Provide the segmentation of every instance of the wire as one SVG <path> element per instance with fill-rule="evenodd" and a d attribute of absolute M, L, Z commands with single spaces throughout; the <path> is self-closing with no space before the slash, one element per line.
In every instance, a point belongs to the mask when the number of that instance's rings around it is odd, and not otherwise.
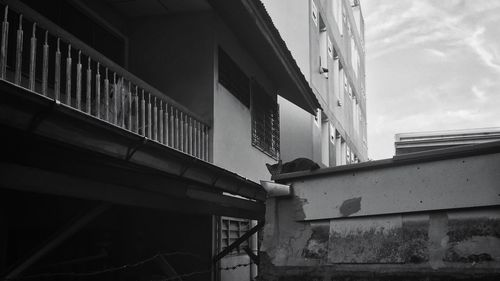
<path fill-rule="evenodd" d="M 3 278 L 2 281 L 16 280 L 20 280 L 37 278 L 50 277 L 85 277 L 99 275 L 123 270 L 137 267 L 143 265 L 152 261 L 159 257 L 164 256 L 170 256 L 181 255 L 192 256 L 202 260 L 199 255 L 187 252 L 173 252 L 169 253 L 159 253 L 154 255 L 150 257 L 134 263 L 121 265 L 121 266 L 107 268 L 102 270 L 76 273 L 78 272 L 66 272 L 44 273 L 29 275 L 22 276 L 11 278 Z M 187 277 L 199 274 L 209 273 L 212 272 L 212 268 L 207 270 L 197 271 L 192 272 L 169 277 L 159 280 L 164 281 L 172 280 L 184 277 Z M 238 264 L 233 266 L 225 267 L 220 267 L 219 270 L 227 271 L 228 270 L 234 270 L 240 267 L 245 267 L 255 263 L 249 262 L 251 263 Z"/>

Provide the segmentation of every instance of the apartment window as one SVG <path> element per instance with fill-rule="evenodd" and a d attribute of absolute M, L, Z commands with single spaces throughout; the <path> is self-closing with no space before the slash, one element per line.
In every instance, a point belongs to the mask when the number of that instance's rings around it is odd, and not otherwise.
<path fill-rule="evenodd" d="M 328 41 L 327 30 L 326 25 L 321 16 L 320 14 L 319 16 L 319 49 L 320 69 L 320 73 L 323 73 L 327 78 L 328 70 Z"/>
<path fill-rule="evenodd" d="M 279 127 L 279 108 L 275 97 L 271 97 L 256 81 L 252 80 L 251 92 L 252 96 L 251 103 L 252 125 L 252 145 L 265 153 L 275 159 L 279 158 L 279 134 L 280 136 Z"/>
<path fill-rule="evenodd" d="M 221 250 L 224 250 L 226 248 L 247 232 L 250 228 L 250 221 L 236 218 L 222 217 L 221 220 L 221 225 L 220 242 Z M 238 254 L 245 254 L 243 249 L 249 246 L 248 240 L 241 244 L 236 248 L 232 250 L 231 254 L 237 255 Z"/>
<path fill-rule="evenodd" d="M 232 94 L 243 104 L 247 107 L 250 107 L 250 80 L 234 61 L 232 60 L 226 52 L 219 47 L 218 56 L 218 79 L 219 83 L 225 87 Z"/>

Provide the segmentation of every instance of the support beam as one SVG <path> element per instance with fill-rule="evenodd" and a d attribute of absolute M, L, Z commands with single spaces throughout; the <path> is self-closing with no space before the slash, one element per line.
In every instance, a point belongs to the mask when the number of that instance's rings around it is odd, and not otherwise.
<path fill-rule="evenodd" d="M 254 234 L 260 230 L 265 225 L 264 221 L 260 221 L 257 225 L 244 234 L 222 251 L 213 258 L 213 262 L 215 263 L 228 254 L 234 249 L 236 248 L 242 243 L 247 240 Z"/>
<path fill-rule="evenodd" d="M 253 252 L 248 246 L 244 247 L 243 249 L 247 254 L 250 258 L 253 263 L 258 264 L 259 264 L 260 258 L 259 260 L 259 256 L 258 256 L 254 253 Z"/>
<path fill-rule="evenodd" d="M 110 208 L 111 205 L 107 203 L 102 203 L 87 212 L 77 217 L 64 227 L 37 250 L 23 261 L 14 267 L 3 279 L 6 280 L 14 279 L 20 275 L 28 268 L 44 256 L 50 252 L 61 244 L 74 234 L 84 227 L 93 220 L 105 211 Z"/>

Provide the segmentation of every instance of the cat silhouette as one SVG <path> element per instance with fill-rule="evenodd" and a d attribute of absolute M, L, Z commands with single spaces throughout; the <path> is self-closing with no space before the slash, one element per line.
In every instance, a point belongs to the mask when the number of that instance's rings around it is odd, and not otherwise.
<path fill-rule="evenodd" d="M 297 158 L 289 162 L 284 163 L 280 160 L 275 164 L 270 164 L 266 163 L 266 167 L 273 177 L 274 176 L 286 173 L 290 173 L 300 171 L 312 171 L 320 168 L 320 166 L 315 162 L 307 158 Z"/>

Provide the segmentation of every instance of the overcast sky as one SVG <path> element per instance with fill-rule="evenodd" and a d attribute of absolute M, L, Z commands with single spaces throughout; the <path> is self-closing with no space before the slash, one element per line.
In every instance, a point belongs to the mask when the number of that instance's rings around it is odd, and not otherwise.
<path fill-rule="evenodd" d="M 394 137 L 395 133 L 424 131 L 492 127 L 500 127 L 500 0 L 362 0 L 361 4 L 365 19 L 366 62 L 367 72 L 368 141 L 369 155 L 371 159 L 391 158 L 394 153 Z"/>

